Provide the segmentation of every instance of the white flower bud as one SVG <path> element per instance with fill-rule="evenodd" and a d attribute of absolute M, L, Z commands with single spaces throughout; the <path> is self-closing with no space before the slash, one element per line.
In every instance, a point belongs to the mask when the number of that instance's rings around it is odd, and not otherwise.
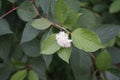
<path fill-rule="evenodd" d="M 56 39 L 58 44 L 62 47 L 70 47 L 71 45 L 72 40 L 70 40 L 68 34 L 63 31 L 61 31 L 57 34 L 56 35 Z"/>

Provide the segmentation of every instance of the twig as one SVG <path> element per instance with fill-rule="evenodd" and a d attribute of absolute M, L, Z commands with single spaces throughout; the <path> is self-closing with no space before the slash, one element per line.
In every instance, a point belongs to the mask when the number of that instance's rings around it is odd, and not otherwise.
<path fill-rule="evenodd" d="M 89 52 L 90 55 L 93 59 L 95 62 L 95 55 L 94 57 L 93 53 Z"/>
<path fill-rule="evenodd" d="M 59 26 L 61 25 L 55 24 L 54 25 L 54 26 L 65 31 L 69 34 L 72 32 L 69 32 L 66 28 Z"/>
<path fill-rule="evenodd" d="M 0 17 L 0 19 L 4 18 L 6 16 L 16 10 L 17 10 L 18 7 L 16 7 L 12 9 Z"/>

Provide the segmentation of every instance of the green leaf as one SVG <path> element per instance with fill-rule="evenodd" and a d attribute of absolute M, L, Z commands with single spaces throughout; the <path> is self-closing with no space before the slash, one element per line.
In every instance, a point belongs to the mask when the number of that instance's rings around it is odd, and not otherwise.
<path fill-rule="evenodd" d="M 22 2 L 20 6 L 18 8 L 17 13 L 22 20 L 26 21 L 30 21 L 39 14 L 34 5 L 29 1 L 25 1 L 23 2 Z"/>
<path fill-rule="evenodd" d="M 26 55 L 32 57 L 36 57 L 40 56 L 40 47 L 39 43 L 40 45 L 40 40 L 37 38 L 35 38 L 35 39 L 29 42 L 27 42 L 21 45 L 22 49 Z"/>
<path fill-rule="evenodd" d="M 41 53 L 44 54 L 52 54 L 59 50 L 60 48 L 60 47 L 57 42 L 55 38 L 55 34 L 51 34 L 53 35 L 48 36 L 43 42 L 41 46 Z"/>
<path fill-rule="evenodd" d="M 111 39 L 110 41 L 107 41 L 109 42 L 105 44 L 105 47 L 110 47 L 114 46 L 115 42 L 116 42 L 116 38 Z"/>
<path fill-rule="evenodd" d="M 68 63 L 69 63 L 69 59 L 71 55 L 71 48 L 61 48 L 57 53 L 60 58 Z"/>
<path fill-rule="evenodd" d="M 65 20 L 64 24 L 66 27 L 67 28 L 71 30 L 72 30 L 72 28 L 77 22 L 79 18 L 79 16 L 83 13 L 69 13 L 69 15 L 68 15 L 66 20 Z"/>
<path fill-rule="evenodd" d="M 25 26 L 22 36 L 21 44 L 32 40 L 38 35 L 40 31 L 36 29 L 31 26 L 31 22 L 32 21 L 28 22 Z"/>
<path fill-rule="evenodd" d="M 43 30 L 49 28 L 52 23 L 53 22 L 51 22 L 48 20 L 44 18 L 39 18 L 41 19 L 36 19 L 32 22 L 32 26 L 35 28 L 39 30 Z"/>
<path fill-rule="evenodd" d="M 57 0 L 56 5 L 55 3 L 54 10 L 55 16 L 60 23 L 64 23 L 65 19 L 66 21 L 68 10 L 67 5 L 64 0 Z"/>
<path fill-rule="evenodd" d="M 109 12 L 110 10 L 110 13 L 114 13 L 120 11 L 120 0 L 113 0 L 115 1 L 111 4 L 110 8 Z"/>
<path fill-rule="evenodd" d="M 22 70 L 17 72 L 11 77 L 11 79 L 9 80 L 24 80 L 24 78 L 25 78 L 27 74 L 27 70 Z"/>
<path fill-rule="evenodd" d="M 66 0 L 68 6 L 69 12 L 78 12 L 79 11 L 82 4 L 80 1 L 76 0 Z M 83 4 L 84 4 L 84 3 L 83 2 Z"/>
<path fill-rule="evenodd" d="M 71 35 L 73 42 L 73 44 L 78 48 L 85 51 L 89 52 L 93 52 L 101 48 L 102 48 L 101 42 L 98 36 L 93 32 L 87 29 L 80 28 L 78 29 L 77 29 L 72 32 L 72 37 Z"/>
<path fill-rule="evenodd" d="M 54 55 L 43 55 L 43 58 L 47 66 L 48 68 L 51 62 L 52 62 L 53 56 Z"/>
<path fill-rule="evenodd" d="M 42 56 L 38 57 L 34 57 L 36 58 L 31 57 L 30 60 L 29 58 L 31 66 L 33 70 L 35 70 L 41 80 L 47 80 L 46 77 L 46 73 L 47 67 L 45 62 Z"/>
<path fill-rule="evenodd" d="M 97 68 L 102 71 L 107 69 L 111 66 L 112 62 L 110 54 L 105 50 L 103 51 L 96 57 L 96 62 L 95 60 Z"/>
<path fill-rule="evenodd" d="M 72 69 L 73 73 L 75 77 L 75 79 L 73 80 L 89 80 L 92 75 L 91 76 L 91 71 L 92 65 L 92 63 L 93 65 L 92 60 L 89 54 L 85 52 L 74 47 L 72 50 L 72 54 L 70 58 L 70 65 Z"/>
<path fill-rule="evenodd" d="M 12 64 L 17 68 L 22 69 L 20 68 L 25 68 L 27 66 L 25 64 L 12 58 Z"/>
<path fill-rule="evenodd" d="M 4 62 L 7 63 L 8 63 L 10 58 L 9 59 L 9 55 L 12 53 L 10 53 L 12 45 L 13 45 L 13 40 L 12 42 L 13 38 L 9 35 L 3 35 L 5 36 L 0 36 L 0 58 L 3 59 Z"/>
<path fill-rule="evenodd" d="M 0 35 L 3 35 L 8 34 L 13 32 L 10 30 L 9 25 L 6 20 L 2 19 L 0 19 Z"/>
<path fill-rule="evenodd" d="M 48 14 L 48 12 L 50 8 L 50 4 L 52 0 L 35 0 L 35 4 L 39 7 L 41 7 L 43 12 L 47 14 Z"/>
<path fill-rule="evenodd" d="M 12 74 L 14 70 L 15 72 L 15 68 L 12 68 L 14 67 L 10 64 L 6 64 L 4 63 L 2 64 L 1 62 L 0 67 L 0 79 L 5 80 L 10 80 L 11 72 Z"/>
<path fill-rule="evenodd" d="M 120 31 L 120 26 L 119 25 L 107 24 L 103 24 L 105 25 L 101 25 L 93 29 L 93 30 L 100 38 L 103 44 L 105 44 L 109 41 L 117 36 Z"/>
<path fill-rule="evenodd" d="M 38 74 L 33 70 L 30 70 L 28 74 L 28 79 L 31 80 L 39 80 Z"/>
<path fill-rule="evenodd" d="M 89 28 L 90 29 L 94 28 L 97 24 L 96 23 L 96 17 L 95 13 L 94 13 L 91 11 L 87 9 L 83 8 L 81 10 L 82 15 L 80 17 L 78 22 L 81 27 Z"/>
<path fill-rule="evenodd" d="M 115 64 L 119 64 L 120 62 L 120 49 L 116 47 L 111 47 L 107 48 L 107 49 L 110 54 L 112 59 L 112 63 Z"/>

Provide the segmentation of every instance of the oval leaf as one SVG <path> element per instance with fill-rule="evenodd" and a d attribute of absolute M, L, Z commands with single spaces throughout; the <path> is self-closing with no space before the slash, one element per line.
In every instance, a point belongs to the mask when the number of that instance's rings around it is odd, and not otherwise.
<path fill-rule="evenodd" d="M 30 70 L 29 74 L 28 75 L 28 80 L 39 80 L 38 74 L 33 70 Z"/>
<path fill-rule="evenodd" d="M 67 16 L 68 10 L 67 5 L 64 0 L 57 0 L 56 4 L 55 2 L 54 12 L 57 19 L 60 23 L 63 23 L 65 20 Z"/>
<path fill-rule="evenodd" d="M 22 20 L 26 21 L 30 21 L 31 20 L 39 14 L 34 5 L 29 1 L 25 1 L 22 3 L 21 4 L 18 8 L 17 13 Z"/>
<path fill-rule="evenodd" d="M 53 35 L 48 36 L 43 42 L 41 46 L 41 53 L 44 54 L 52 54 L 59 50 L 60 48 L 60 47 L 57 42 L 55 38 L 55 34 L 51 34 Z"/>
<path fill-rule="evenodd" d="M 95 33 L 89 30 L 81 28 L 77 29 L 76 30 L 72 32 L 72 36 L 73 44 L 78 48 L 85 51 L 89 52 L 93 52 L 101 48 L 102 48 L 100 39 L 99 38 Z"/>
<path fill-rule="evenodd" d="M 66 27 L 67 28 L 71 30 L 75 29 L 73 27 L 77 22 L 79 18 L 79 16 L 83 13 L 77 13 L 73 12 L 75 13 L 69 13 L 66 20 L 65 20 L 64 24 Z"/>
<path fill-rule="evenodd" d="M 3 35 L 8 34 L 13 32 L 10 30 L 9 25 L 6 20 L 2 19 L 0 19 L 0 35 Z"/>
<path fill-rule="evenodd" d="M 110 54 L 105 50 L 99 54 L 96 59 L 96 65 L 99 70 L 105 70 L 109 68 L 111 66 L 112 62 Z"/>
<path fill-rule="evenodd" d="M 68 63 L 69 63 L 69 59 L 71 55 L 71 48 L 61 48 L 57 53 L 60 58 Z"/>
<path fill-rule="evenodd" d="M 39 18 L 41 19 L 36 19 L 32 22 L 32 26 L 35 28 L 39 30 L 43 30 L 49 28 L 52 23 L 53 22 L 51 22 L 48 20 L 44 18 Z"/>
<path fill-rule="evenodd" d="M 120 0 L 113 0 L 115 1 L 111 4 L 110 9 L 110 13 L 114 13 L 120 11 Z"/>
<path fill-rule="evenodd" d="M 36 29 L 31 26 L 31 21 L 29 22 L 25 25 L 25 27 L 23 31 L 22 37 L 21 44 L 27 42 L 28 42 L 34 39 L 39 33 L 40 32 L 42 31 Z M 29 34 L 30 34 L 30 35 L 29 36 Z"/>
<path fill-rule="evenodd" d="M 23 70 L 16 72 L 11 78 L 10 80 L 23 80 L 25 78 L 27 74 L 27 70 Z"/>

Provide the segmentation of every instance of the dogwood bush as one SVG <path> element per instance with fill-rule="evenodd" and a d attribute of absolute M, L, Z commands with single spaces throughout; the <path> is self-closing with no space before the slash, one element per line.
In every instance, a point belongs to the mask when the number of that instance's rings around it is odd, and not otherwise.
<path fill-rule="evenodd" d="M 0 80 L 120 80 L 120 34 L 119 35 L 120 29 L 120 13 L 119 15 L 120 7 L 120 0 L 0 0 Z"/>

